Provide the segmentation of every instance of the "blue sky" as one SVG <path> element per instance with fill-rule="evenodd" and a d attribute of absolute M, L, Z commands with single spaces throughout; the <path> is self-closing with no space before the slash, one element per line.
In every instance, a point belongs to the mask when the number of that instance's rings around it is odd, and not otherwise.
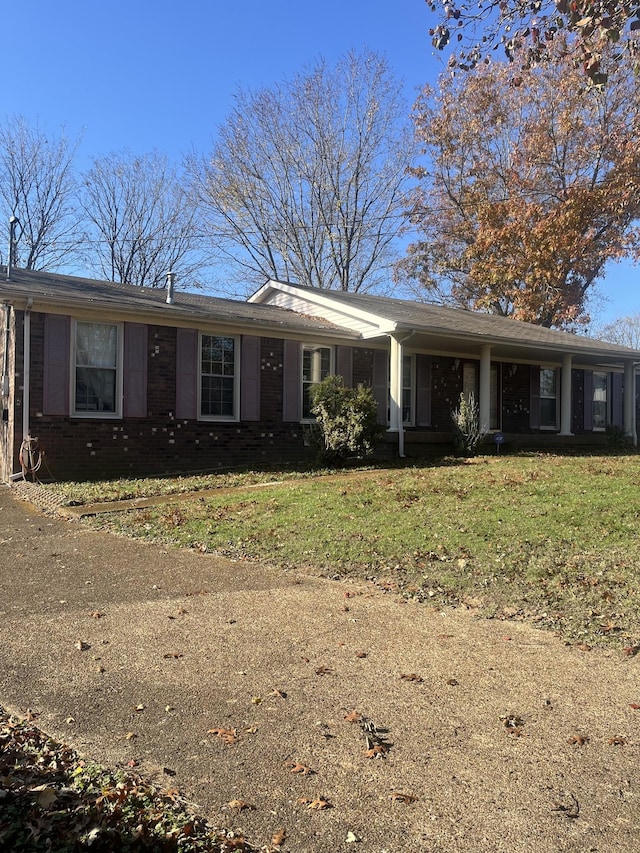
<path fill-rule="evenodd" d="M 217 128 L 229 111 L 236 87 L 252 88 L 273 84 L 296 73 L 322 55 L 331 63 L 348 49 L 370 49 L 385 54 L 398 78 L 404 81 L 408 105 L 424 83 L 434 83 L 443 66 L 443 57 L 434 57 L 428 33 L 432 20 L 424 0 L 325 0 L 316 4 L 290 0 L 224 0 L 55 0 L 17 0 L 3 4 L 2 27 L 5 62 L 0 87 L 2 118 L 16 113 L 52 132 L 64 126 L 71 136 L 83 132 L 80 161 L 124 149 L 140 154 L 156 149 L 177 161 L 191 149 L 206 153 Z M 640 271 L 626 264 L 613 266 L 601 289 L 609 301 L 599 310 L 604 320 L 640 311 L 640 290 L 634 285 Z"/>

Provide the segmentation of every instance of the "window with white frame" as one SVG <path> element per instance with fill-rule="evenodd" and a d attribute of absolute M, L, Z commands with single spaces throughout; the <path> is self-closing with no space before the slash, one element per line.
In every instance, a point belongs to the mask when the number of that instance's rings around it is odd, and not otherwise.
<path fill-rule="evenodd" d="M 555 429 L 558 424 L 558 414 L 557 395 L 558 389 L 557 370 L 549 368 L 540 368 L 540 428 Z"/>
<path fill-rule="evenodd" d="M 402 386 L 401 393 L 402 421 L 404 426 L 411 426 L 414 424 L 415 412 L 414 399 L 415 401 L 415 356 L 412 354 L 403 354 L 402 361 Z M 390 403 L 391 367 L 389 359 L 388 368 L 388 395 L 387 422 L 390 423 Z"/>
<path fill-rule="evenodd" d="M 608 386 L 609 382 L 607 372 L 593 372 L 593 391 L 592 406 L 593 430 L 603 430 L 606 428 L 608 419 Z"/>
<path fill-rule="evenodd" d="M 403 355 L 402 372 L 402 417 L 404 425 L 413 425 L 414 421 L 414 400 L 415 396 L 414 392 L 415 384 L 415 359 L 414 355 Z"/>
<path fill-rule="evenodd" d="M 235 420 L 238 416 L 238 408 L 239 350 L 236 337 L 202 334 L 200 350 L 200 414 L 203 418 Z"/>
<path fill-rule="evenodd" d="M 81 416 L 121 416 L 121 327 L 117 324 L 75 321 L 74 328 L 73 414 Z"/>
<path fill-rule="evenodd" d="M 312 405 L 311 396 L 311 388 L 321 382 L 333 372 L 333 351 L 331 347 L 311 344 L 304 344 L 302 348 L 302 419 L 313 419 L 311 409 Z"/>

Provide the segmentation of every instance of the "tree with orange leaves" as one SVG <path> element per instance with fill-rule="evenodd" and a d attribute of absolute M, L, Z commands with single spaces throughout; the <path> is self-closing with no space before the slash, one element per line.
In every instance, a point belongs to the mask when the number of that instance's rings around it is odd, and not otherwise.
<path fill-rule="evenodd" d="M 399 266 L 399 275 L 414 280 L 451 303 L 548 326 L 569 328 L 587 320 L 584 302 L 609 261 L 640 255 L 640 154 L 638 147 L 640 124 L 640 95 L 634 78 L 625 62 L 612 62 L 608 85 L 601 91 L 589 86 L 567 51 L 556 41 L 553 64 L 519 70 L 516 77 L 504 64 L 490 64 L 461 77 L 442 76 L 438 92 L 427 87 L 416 104 L 414 118 L 426 165 L 413 170 L 418 180 L 409 216 L 420 237 Z"/>

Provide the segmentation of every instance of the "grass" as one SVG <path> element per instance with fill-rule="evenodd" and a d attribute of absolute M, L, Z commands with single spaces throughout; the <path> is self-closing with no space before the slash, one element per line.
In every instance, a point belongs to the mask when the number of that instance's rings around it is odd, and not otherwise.
<path fill-rule="evenodd" d="M 529 454 L 517 456 L 488 456 L 464 460 L 446 459 L 426 466 L 349 472 L 343 476 L 304 475 L 300 472 L 220 475 L 170 481 L 152 480 L 61 487 L 68 501 L 82 503 L 108 496 L 128 497 L 234 486 L 234 491 L 196 496 L 191 500 L 100 516 L 93 523 L 127 535 L 226 555 L 235 558 L 267 561 L 286 568 L 306 568 L 333 577 L 351 575 L 369 579 L 409 597 L 441 604 L 462 603 L 477 608 L 481 615 L 504 618 L 524 618 L 561 632 L 568 640 L 592 644 L 617 644 L 634 655 L 640 646 L 640 505 L 640 455 L 568 456 Z M 267 484 L 261 489 L 248 488 L 259 482 Z"/>

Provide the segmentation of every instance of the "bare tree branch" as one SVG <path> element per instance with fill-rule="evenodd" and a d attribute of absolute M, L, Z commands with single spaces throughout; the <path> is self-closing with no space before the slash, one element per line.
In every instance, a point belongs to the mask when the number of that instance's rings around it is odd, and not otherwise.
<path fill-rule="evenodd" d="M 204 207 L 209 237 L 226 255 L 237 274 L 255 286 L 266 278 L 289 279 L 310 286 L 356 291 L 374 288 L 386 279 L 403 219 L 408 167 L 412 161 L 414 146 L 400 91 L 384 59 L 370 52 L 361 56 L 350 53 L 330 70 L 322 60 L 310 71 L 278 86 L 254 92 L 238 90 L 233 111 L 222 127 L 209 158 L 189 157 L 188 166 L 193 194 Z"/>

